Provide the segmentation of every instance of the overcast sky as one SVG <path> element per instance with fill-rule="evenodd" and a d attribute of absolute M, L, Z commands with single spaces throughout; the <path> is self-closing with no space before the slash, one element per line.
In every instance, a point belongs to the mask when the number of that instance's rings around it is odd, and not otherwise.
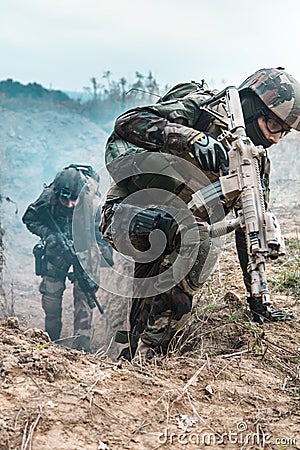
<path fill-rule="evenodd" d="M 101 82 L 106 82 L 102 77 L 105 71 L 111 71 L 111 78 L 117 81 L 123 76 L 131 83 L 137 71 L 145 75 L 151 70 L 158 83 L 162 86 L 183 81 L 206 79 L 215 88 L 221 87 L 225 84 L 238 84 L 251 73 L 260 68 L 282 66 L 300 81 L 300 0 L 100 0 L 0 0 L 0 80 L 11 78 L 26 84 L 35 81 L 47 88 L 81 91 L 84 86 L 89 86 L 91 77 L 95 77 Z"/>

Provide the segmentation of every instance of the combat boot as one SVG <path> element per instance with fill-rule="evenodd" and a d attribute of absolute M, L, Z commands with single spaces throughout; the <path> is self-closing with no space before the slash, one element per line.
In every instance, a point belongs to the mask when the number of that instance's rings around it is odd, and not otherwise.
<path fill-rule="evenodd" d="M 293 320 L 294 318 L 292 315 L 285 312 L 263 304 L 262 303 L 261 299 L 254 298 L 248 296 L 247 301 L 251 310 L 253 314 L 253 321 L 260 324 L 263 324 L 265 320 L 274 322 L 289 321 Z"/>
<path fill-rule="evenodd" d="M 151 360 L 156 354 L 155 350 L 146 344 L 140 339 L 139 339 L 137 348 L 134 356 L 131 361 L 133 365 L 143 365 Z"/>
<path fill-rule="evenodd" d="M 79 350 L 84 350 L 85 352 L 89 352 L 90 350 L 90 337 L 88 336 L 80 335 L 75 338 L 72 344 L 72 348 L 81 351 Z"/>

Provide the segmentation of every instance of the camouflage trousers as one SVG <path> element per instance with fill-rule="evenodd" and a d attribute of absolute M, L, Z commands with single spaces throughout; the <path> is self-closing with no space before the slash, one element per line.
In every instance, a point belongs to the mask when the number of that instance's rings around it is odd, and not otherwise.
<path fill-rule="evenodd" d="M 135 342 L 131 343 L 131 357 L 133 356 L 140 341 L 159 353 L 166 354 L 169 348 L 171 343 L 176 343 L 173 339 L 188 319 L 191 313 L 193 297 L 185 292 L 180 285 L 178 285 L 167 291 L 153 297 L 141 298 L 133 298 L 130 316 L 130 323 L 132 335 L 137 338 Z M 152 264 L 151 267 L 147 267 L 143 264 L 135 264 L 135 278 L 152 276 L 166 268 L 164 262 L 159 263 L 157 260 L 156 264 Z"/>
<path fill-rule="evenodd" d="M 193 239 L 197 239 L 199 250 L 194 263 L 182 281 L 178 283 L 174 282 L 173 287 L 167 290 L 159 289 L 162 293 L 151 297 L 144 296 L 147 290 L 142 279 L 146 280 L 157 275 L 161 274 L 170 268 L 177 256 L 176 242 L 174 242 L 174 248 L 163 254 L 156 260 L 145 263 L 136 262 L 134 271 L 135 287 L 130 314 L 130 332 L 117 333 L 116 341 L 120 343 L 128 342 L 128 347 L 123 349 L 120 356 L 131 360 L 140 342 L 153 349 L 164 354 L 166 353 L 174 337 L 178 334 L 190 315 L 192 307 L 193 295 L 197 293 L 205 280 L 202 274 L 210 249 L 210 241 L 207 229 L 202 224 L 196 225 L 197 232 L 193 234 Z M 124 241 L 121 227 L 118 227 L 119 233 L 113 242 L 110 230 L 114 217 L 115 208 L 109 203 L 104 206 L 102 213 L 101 231 L 105 240 L 106 239 L 116 248 L 119 241 Z M 132 245 L 142 253 L 149 248 L 149 234 L 131 233 L 130 238 Z M 186 261 L 193 252 L 195 242 L 187 242 Z"/>
<path fill-rule="evenodd" d="M 134 355 L 137 345 L 139 349 L 141 343 L 145 344 L 149 347 L 160 351 L 166 353 L 173 339 L 180 331 L 182 327 L 189 317 L 191 312 L 193 296 L 205 281 L 209 275 L 216 260 L 217 256 L 213 249 L 210 252 L 210 243 L 205 232 L 201 235 L 202 240 L 196 262 L 191 271 L 183 280 L 169 291 L 163 293 L 155 297 L 147 298 L 137 298 L 133 299 L 130 317 L 131 332 L 134 336 L 139 336 L 139 341 L 132 345 L 131 357 Z M 248 260 L 245 236 L 243 230 L 237 230 L 235 234 L 237 250 L 240 263 L 243 273 L 245 285 L 249 293 L 251 288 L 251 281 L 247 270 Z M 135 277 L 140 278 L 152 276 L 165 270 L 170 266 L 168 255 L 163 258 L 151 264 L 135 264 Z M 199 276 L 197 287 L 193 283 L 195 276 Z M 207 264 L 207 258 L 211 261 Z M 141 244 L 138 248 L 142 248 Z"/>
<path fill-rule="evenodd" d="M 42 295 L 42 306 L 45 313 L 45 331 L 47 331 L 52 341 L 59 340 L 62 327 L 62 302 L 63 294 L 66 288 L 66 279 L 68 270 L 70 266 L 69 264 L 65 264 L 59 268 L 48 262 L 46 275 L 44 275 L 39 290 Z M 73 330 L 75 336 L 81 336 L 86 337 L 85 342 L 89 343 L 91 331 L 92 315 L 92 310 L 89 306 L 83 292 L 80 288 L 75 273 L 75 279 L 73 285 L 74 313 Z"/>

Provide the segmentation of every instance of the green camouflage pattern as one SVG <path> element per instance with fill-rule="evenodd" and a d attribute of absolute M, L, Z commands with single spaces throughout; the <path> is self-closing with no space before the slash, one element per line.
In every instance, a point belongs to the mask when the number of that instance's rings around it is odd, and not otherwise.
<path fill-rule="evenodd" d="M 112 164 L 117 158 L 146 151 L 162 151 L 168 153 L 180 155 L 187 152 L 188 148 L 188 143 L 198 131 L 195 130 L 203 131 L 206 127 L 204 123 L 199 119 L 206 114 L 199 109 L 200 104 L 205 100 L 216 93 L 216 91 L 202 89 L 199 83 L 193 82 L 188 83 L 182 83 L 173 87 L 156 104 L 145 107 L 140 107 L 127 111 L 118 118 L 116 122 L 115 130 L 107 140 L 105 154 L 105 160 L 107 168 L 112 175 L 114 169 Z"/>
<path fill-rule="evenodd" d="M 216 137 L 224 130 L 224 124 L 199 108 L 202 102 L 216 92 L 204 92 L 194 91 L 183 98 L 171 100 L 144 107 L 140 107 L 127 111 L 117 118 L 114 131 L 109 138 L 106 145 L 106 167 L 114 180 L 120 179 L 120 173 L 130 173 L 131 169 L 125 165 L 134 162 L 123 157 L 143 152 L 147 158 L 156 159 L 156 153 L 161 152 L 178 156 L 199 167 L 197 160 L 190 155 L 189 148 L 189 142 L 201 131 L 205 131 Z M 108 198 L 125 197 L 136 190 L 154 186 L 148 178 L 154 176 L 150 175 L 145 179 L 139 179 L 139 186 L 135 185 L 134 180 L 124 185 L 112 185 L 108 194 Z M 267 162 L 264 182 L 268 193 L 270 167 Z M 190 193 L 185 188 L 178 196 L 187 202 L 190 200 Z M 206 176 L 213 182 L 219 178 L 211 172 L 206 172 Z M 219 111 L 223 115 L 222 104 Z M 174 185 L 174 192 L 178 186 Z M 146 183 L 141 185 L 142 180 Z"/>
<path fill-rule="evenodd" d="M 200 108 L 204 100 L 215 93 L 203 93 L 196 90 L 186 95 L 182 98 L 169 100 L 143 107 L 138 107 L 124 113 L 116 119 L 114 132 L 109 138 L 106 148 L 106 160 L 107 168 L 114 180 L 118 179 L 119 172 L 131 173 L 130 166 L 126 167 L 126 155 L 144 152 L 144 157 L 157 159 L 157 153 L 161 152 L 178 156 L 200 168 L 198 160 L 191 155 L 189 142 L 203 130 L 217 138 L 223 131 L 226 125 Z M 199 276 L 206 259 L 206 251 L 199 255 L 199 266 L 193 268 L 195 272 L 192 277 L 187 276 L 175 288 L 179 291 L 174 291 L 161 294 L 155 298 L 139 299 L 132 304 L 137 305 L 135 310 L 133 306 L 130 313 L 131 331 L 140 337 L 138 353 L 141 345 L 166 350 L 183 321 L 187 320 L 190 311 L 186 308 L 186 313 L 179 317 L 173 311 L 185 307 L 185 301 L 193 296 L 199 290 L 202 280 Z M 136 191 L 153 187 L 160 187 L 165 190 L 165 177 L 158 177 L 161 172 L 158 167 L 157 174 L 145 173 L 136 180 L 132 177 L 128 178 L 124 177 L 125 182 L 112 186 L 108 194 L 109 199 L 116 197 L 124 198 Z M 101 231 L 105 234 L 113 217 L 114 212 L 109 202 L 103 209 L 103 221 Z M 147 278 L 152 270 L 156 270 L 155 266 L 135 263 L 135 278 Z M 181 191 L 177 191 L 177 187 L 174 183 L 174 191 L 171 187 L 170 192 L 174 192 L 187 204 L 191 199 L 191 191 L 186 185 Z M 266 166 L 262 172 L 266 195 L 268 191 L 270 166 L 268 160 L 261 166 Z M 162 273 L 172 262 L 165 259 L 160 263 L 157 272 Z M 210 181 L 216 181 L 219 176 L 207 170 L 206 175 Z M 204 212 L 198 211 L 193 213 L 204 221 L 208 220 Z M 167 175 L 175 179 L 181 179 L 174 172 Z M 222 115 L 227 112 L 218 107 L 217 111 Z M 128 158 L 129 164 L 133 164 L 135 158 Z M 170 164 L 170 171 L 175 170 Z M 111 212 L 106 215 L 106 209 Z M 228 151 L 230 146 L 228 142 Z"/>
<path fill-rule="evenodd" d="M 267 107 L 274 114 L 293 129 L 300 131 L 300 84 L 296 79 L 281 68 L 271 68 L 269 69 L 263 69 L 259 70 L 245 80 L 239 87 L 239 91 L 250 89 L 258 96 Z"/>

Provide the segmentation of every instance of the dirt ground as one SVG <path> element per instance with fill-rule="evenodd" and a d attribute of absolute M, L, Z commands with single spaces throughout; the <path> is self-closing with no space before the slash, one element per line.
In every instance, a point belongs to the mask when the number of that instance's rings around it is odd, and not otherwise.
<path fill-rule="evenodd" d="M 277 449 L 300 449 L 300 307 L 299 268 L 300 190 L 299 175 L 300 147 L 298 138 L 290 134 L 282 146 L 278 145 L 272 154 L 274 179 L 271 207 L 280 220 L 289 248 L 287 255 L 267 266 L 272 299 L 275 306 L 294 315 L 294 321 L 283 323 L 266 323 L 260 326 L 252 322 L 245 301 L 245 292 L 233 242 L 229 240 L 213 275 L 195 300 L 192 320 L 186 324 L 182 336 L 165 357 L 157 357 L 146 364 L 116 361 L 116 356 L 119 350 L 112 341 L 115 330 L 122 326 L 128 311 L 127 302 L 103 291 L 99 291 L 99 300 L 106 310 L 104 315 L 94 314 L 92 352 L 88 354 L 65 347 L 68 336 L 73 334 L 72 321 L 73 315 L 71 287 L 69 283 L 64 298 L 62 340 L 59 345 L 49 342 L 48 335 L 42 331 L 44 319 L 38 288 L 40 279 L 34 276 L 32 248 L 38 239 L 25 229 L 20 218 L 28 204 L 38 196 L 44 182 L 48 183 L 59 169 L 70 163 L 87 162 L 98 169 L 107 135 L 100 127 L 76 115 L 56 110 L 52 106 L 42 111 L 31 109 L 13 111 L 3 108 L 0 125 L 2 174 L 2 195 L 12 197 L 13 203 L 4 202 L 1 224 L 5 229 L 6 255 L 0 263 L 4 263 L 5 300 L 2 304 L 7 305 L 12 317 L 0 322 L 0 450 L 165 450 L 234 449 L 244 450 Z M 13 211 L 17 204 L 19 213 Z"/>
<path fill-rule="evenodd" d="M 167 356 L 154 358 L 151 362 L 134 364 L 115 360 L 119 349 L 111 343 L 114 331 L 126 316 L 127 305 L 116 296 L 100 298 L 107 313 L 103 316 L 95 315 L 94 353 L 88 354 L 49 342 L 48 335 L 43 332 L 43 318 L 38 291 L 38 280 L 33 274 L 33 260 L 19 276 L 11 289 L 18 300 L 14 307 L 15 316 L 0 323 L 0 450 L 56 450 L 189 449 L 300 449 L 300 325 L 299 278 L 299 185 L 291 194 L 280 188 L 272 208 L 280 220 L 289 249 L 298 249 L 298 254 L 290 250 L 285 257 L 266 265 L 274 306 L 294 315 L 294 321 L 283 323 L 266 323 L 262 326 L 252 323 L 244 298 L 244 288 L 233 241 L 229 239 L 215 271 L 195 301 L 193 314 L 182 335 Z M 65 297 L 63 337 L 72 334 L 72 307 L 70 287 Z M 283 290 L 278 288 L 283 273 L 286 277 Z M 100 339 L 107 333 L 106 342 Z"/>
<path fill-rule="evenodd" d="M 299 410 L 300 390 L 300 309 L 299 298 L 286 292 L 271 294 L 276 306 L 295 315 L 295 320 L 284 323 L 265 323 L 262 327 L 252 322 L 244 301 L 243 286 L 233 242 L 229 242 L 217 269 L 196 301 L 192 320 L 187 324 L 182 337 L 166 357 L 157 357 L 150 362 L 133 365 L 125 361 L 120 362 L 107 356 L 102 348 L 90 355 L 49 342 L 48 335 L 39 329 L 22 325 L 22 319 L 10 318 L 0 324 L 1 417 L 0 422 L 0 450 L 61 450 L 182 449 L 300 449 L 300 414 Z M 298 225 L 288 213 L 283 221 L 288 228 L 288 241 L 298 241 Z M 268 265 L 268 273 L 271 277 L 289 261 L 290 256 L 285 256 L 278 263 Z"/>

